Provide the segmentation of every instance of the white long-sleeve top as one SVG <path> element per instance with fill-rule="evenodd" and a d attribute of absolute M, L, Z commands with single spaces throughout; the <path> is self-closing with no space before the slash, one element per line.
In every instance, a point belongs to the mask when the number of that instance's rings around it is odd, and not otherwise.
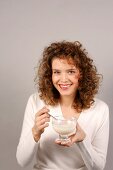
<path fill-rule="evenodd" d="M 31 95 L 28 101 L 26 108 L 24 117 L 22 130 L 18 146 L 16 155 L 18 163 L 22 166 L 29 164 L 35 154 L 36 157 L 36 162 L 33 170 L 103 170 L 106 162 L 106 158 L 108 145 L 109 133 L 109 110 L 107 104 L 97 98 L 91 108 L 86 110 L 81 113 L 78 119 L 79 124 L 86 134 L 86 138 L 82 141 L 74 144 L 70 147 L 60 146 L 55 143 L 56 138 L 58 138 L 58 134 L 54 130 L 50 121 L 49 125 L 41 136 L 40 140 L 36 143 L 34 140 L 32 133 L 32 128 L 34 124 L 35 115 L 39 109 L 46 105 L 44 103 L 39 97 L 37 93 Z M 51 114 L 56 116 L 57 115 L 63 116 L 61 110 L 60 105 L 53 107 L 51 105 L 50 110 Z"/>

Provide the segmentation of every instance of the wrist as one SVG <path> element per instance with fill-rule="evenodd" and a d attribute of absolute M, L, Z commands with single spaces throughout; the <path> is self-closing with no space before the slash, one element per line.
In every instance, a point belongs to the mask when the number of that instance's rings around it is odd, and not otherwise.
<path fill-rule="evenodd" d="M 83 140 L 86 138 L 86 134 L 84 133 L 81 140 L 79 142 L 85 141 Z"/>
<path fill-rule="evenodd" d="M 33 137 L 36 143 L 37 142 L 38 142 L 40 138 L 41 135 L 38 134 L 34 127 L 33 126 L 32 131 Z"/>

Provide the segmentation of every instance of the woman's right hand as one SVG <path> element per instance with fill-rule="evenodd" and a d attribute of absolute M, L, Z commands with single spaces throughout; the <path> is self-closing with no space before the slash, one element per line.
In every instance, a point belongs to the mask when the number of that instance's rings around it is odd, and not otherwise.
<path fill-rule="evenodd" d="M 50 121 L 50 115 L 48 114 L 49 110 L 45 105 L 43 108 L 36 113 L 35 118 L 34 125 L 32 129 L 33 136 L 35 141 L 38 142 L 39 138 L 40 140 L 41 135 L 44 131 L 45 128 L 49 126 L 49 123 L 46 123 Z"/>

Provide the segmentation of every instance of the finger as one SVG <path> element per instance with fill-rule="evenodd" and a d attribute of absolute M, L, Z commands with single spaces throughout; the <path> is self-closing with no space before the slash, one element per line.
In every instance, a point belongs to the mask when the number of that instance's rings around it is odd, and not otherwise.
<path fill-rule="evenodd" d="M 37 128 L 38 130 L 38 126 L 39 127 L 42 125 L 46 125 L 44 124 L 50 121 L 50 118 L 45 118 L 43 119 L 39 120 L 41 121 L 37 121 L 36 120 L 35 125 Z"/>
<path fill-rule="evenodd" d="M 38 122 L 36 121 L 41 121 L 43 119 L 50 118 L 49 114 L 45 113 L 43 115 L 35 117 L 35 121 Z"/>
<path fill-rule="evenodd" d="M 47 112 L 45 113 L 38 117 L 43 118 L 50 118 L 50 116 Z"/>
<path fill-rule="evenodd" d="M 71 143 L 73 144 L 77 142 L 78 140 L 78 138 L 76 136 L 75 134 L 75 136 L 71 138 Z"/>
<path fill-rule="evenodd" d="M 35 116 L 39 115 L 37 116 L 39 116 L 47 112 L 49 112 L 49 109 L 44 106 L 44 107 L 37 112 Z"/>
<path fill-rule="evenodd" d="M 71 141 L 63 141 L 59 139 L 57 139 L 56 138 L 55 143 L 59 145 L 68 147 L 71 146 Z"/>
<path fill-rule="evenodd" d="M 42 131 L 43 129 L 43 132 L 45 128 L 49 126 L 49 124 L 47 123 L 40 125 L 38 128 L 39 131 Z"/>
<path fill-rule="evenodd" d="M 69 138 L 73 137 L 74 135 L 75 137 L 76 132 L 73 132 L 70 136 L 69 134 Z"/>
<path fill-rule="evenodd" d="M 61 144 L 61 140 L 60 139 L 56 139 L 55 142 L 57 144 Z"/>
<path fill-rule="evenodd" d="M 41 125 L 46 123 L 50 121 L 50 118 L 46 118 L 42 119 L 39 123 Z"/>

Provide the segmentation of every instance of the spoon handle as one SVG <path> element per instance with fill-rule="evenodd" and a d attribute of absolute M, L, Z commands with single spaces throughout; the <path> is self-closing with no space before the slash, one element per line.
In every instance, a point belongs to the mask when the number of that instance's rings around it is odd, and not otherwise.
<path fill-rule="evenodd" d="M 55 119 L 57 119 L 55 116 L 50 113 L 48 113 L 49 115 Z"/>

